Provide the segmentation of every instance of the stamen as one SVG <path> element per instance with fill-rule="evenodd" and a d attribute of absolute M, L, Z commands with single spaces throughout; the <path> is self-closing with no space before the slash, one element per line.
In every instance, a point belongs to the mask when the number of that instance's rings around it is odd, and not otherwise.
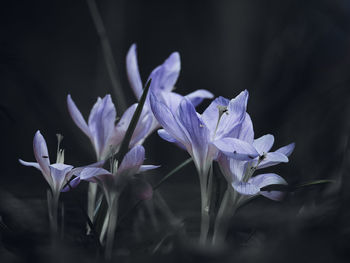
<path fill-rule="evenodd" d="M 228 112 L 227 106 L 219 105 L 217 105 L 217 108 L 219 112 L 219 116 L 218 119 L 214 133 L 214 138 L 216 135 L 216 133 L 218 129 L 219 123 L 221 119 L 221 118 L 225 112 L 228 116 L 229 113 Z"/>
<path fill-rule="evenodd" d="M 62 149 L 60 149 L 60 145 L 63 139 L 63 135 L 59 134 L 56 134 L 57 138 L 57 152 L 56 163 L 64 163 L 64 150 Z"/>

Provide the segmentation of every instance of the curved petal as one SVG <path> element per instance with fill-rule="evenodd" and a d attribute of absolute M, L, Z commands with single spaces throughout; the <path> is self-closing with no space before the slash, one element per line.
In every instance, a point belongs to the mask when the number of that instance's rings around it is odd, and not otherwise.
<path fill-rule="evenodd" d="M 141 97 L 143 90 L 142 83 L 139 71 L 137 59 L 136 44 L 132 44 L 127 54 L 126 59 L 126 69 L 129 82 L 132 89 L 137 99 Z"/>
<path fill-rule="evenodd" d="M 90 114 L 88 123 L 89 127 L 94 143 L 97 154 L 100 158 L 106 147 L 108 147 L 107 143 L 110 137 L 114 131 L 114 125 L 116 118 L 116 110 L 110 95 L 106 95 L 103 99 L 98 98 L 97 102 L 95 104 L 92 109 Z"/>
<path fill-rule="evenodd" d="M 152 112 L 147 109 L 146 109 L 142 111 L 142 112 L 133 134 L 130 143 L 129 147 L 131 148 L 136 145 L 138 144 L 142 144 L 143 142 L 146 138 L 152 131 L 152 126 L 154 117 L 153 116 Z"/>
<path fill-rule="evenodd" d="M 73 166 L 60 163 L 56 163 L 51 165 L 50 166 L 50 170 L 53 183 L 51 186 L 54 191 L 60 192 L 63 185 L 66 180 L 66 177 L 69 172 L 69 171 L 73 169 Z"/>
<path fill-rule="evenodd" d="M 238 182 L 234 182 L 232 183 L 232 187 L 239 193 L 243 195 L 255 195 L 259 193 L 261 189 L 252 183 L 248 182 L 249 183 L 238 181 Z"/>
<path fill-rule="evenodd" d="M 39 130 L 38 130 L 35 135 L 34 137 L 33 144 L 35 158 L 39 164 L 43 173 L 43 174 L 47 181 L 50 176 L 50 167 L 49 169 L 50 161 L 46 142 L 44 138 L 41 134 Z"/>
<path fill-rule="evenodd" d="M 295 143 L 292 143 L 288 145 L 280 148 L 277 150 L 275 151 L 282 154 L 283 154 L 288 157 L 289 157 L 294 150 L 295 146 Z"/>
<path fill-rule="evenodd" d="M 178 110 L 179 116 L 178 122 L 181 122 L 186 131 L 191 142 L 193 155 L 194 160 L 200 168 L 205 169 L 206 165 L 206 162 L 211 160 L 206 160 L 207 158 L 209 139 L 210 134 L 208 129 L 203 122 L 199 117 L 192 103 L 185 97 L 181 102 Z"/>
<path fill-rule="evenodd" d="M 205 99 L 209 99 L 213 98 L 214 95 L 210 92 L 206 90 L 202 89 L 199 89 L 185 96 L 186 98 L 190 100 L 192 104 L 196 107 L 197 106 Z"/>
<path fill-rule="evenodd" d="M 240 128 L 240 130 L 238 138 L 239 139 L 249 143 L 249 144 L 253 144 L 254 140 L 254 134 L 253 125 L 250 117 L 248 113 L 246 113 L 245 118 Z"/>
<path fill-rule="evenodd" d="M 274 136 L 270 134 L 268 134 L 254 140 L 253 145 L 259 153 L 261 155 L 264 153 L 268 153 L 269 151 L 272 147 L 274 143 Z"/>
<path fill-rule="evenodd" d="M 258 169 L 269 167 L 275 165 L 276 165 L 282 162 L 285 163 L 289 161 L 287 157 L 283 154 L 276 152 L 270 152 L 266 154 L 264 159 L 262 160 L 258 166 Z"/>
<path fill-rule="evenodd" d="M 176 117 L 175 117 L 173 112 L 169 109 L 169 107 L 159 100 L 157 98 L 153 91 L 150 91 L 150 103 L 152 111 L 155 117 L 162 127 L 173 137 L 178 141 L 185 145 L 189 145 L 189 141 L 187 137 L 179 123 L 177 121 Z"/>
<path fill-rule="evenodd" d="M 244 121 L 246 114 L 247 103 L 249 95 L 248 91 L 244 89 L 240 94 L 230 101 L 227 107 L 227 113 L 223 114 L 218 125 L 216 136 L 217 138 L 230 137 L 236 136 L 237 131 L 236 127 Z"/>
<path fill-rule="evenodd" d="M 232 158 L 239 160 L 251 160 L 258 156 L 259 154 L 251 144 L 235 138 L 222 138 L 224 139 L 217 140 L 213 142 L 216 147 L 224 154 Z"/>
<path fill-rule="evenodd" d="M 19 161 L 22 165 L 27 166 L 34 167 L 39 170 L 42 171 L 40 165 L 38 163 L 32 162 L 27 162 L 20 159 L 19 160 Z"/>
<path fill-rule="evenodd" d="M 96 183 L 98 182 L 98 177 L 105 175 L 108 175 L 113 176 L 110 172 L 105 169 L 97 167 L 85 167 L 81 172 L 79 176 L 80 179 L 83 180 Z"/>
<path fill-rule="evenodd" d="M 122 175 L 124 176 L 133 175 L 137 173 L 143 163 L 145 156 L 145 151 L 143 147 L 144 146 L 138 145 L 134 147 L 124 156 L 124 157 L 117 171 L 117 175 Z"/>
<path fill-rule="evenodd" d="M 80 183 L 81 179 L 80 181 L 80 177 L 75 177 L 74 179 L 70 181 L 69 186 L 68 185 L 64 187 L 63 188 L 61 191 L 62 192 L 67 192 L 71 190 L 72 188 L 76 188 Z"/>
<path fill-rule="evenodd" d="M 163 129 L 159 129 L 157 132 L 160 137 L 165 140 L 169 142 L 174 143 L 179 147 L 182 149 L 186 150 L 185 146 L 180 142 L 178 141 L 173 137 L 165 130 Z"/>
<path fill-rule="evenodd" d="M 70 94 L 68 94 L 67 98 L 67 102 L 68 110 L 73 120 L 78 127 L 90 138 L 91 136 L 89 128 L 87 124 L 79 110 L 76 105 L 72 99 Z"/>
<path fill-rule="evenodd" d="M 150 77 L 152 80 L 151 86 L 150 88 L 154 90 L 161 90 L 170 92 L 174 87 L 179 75 L 181 66 L 180 57 L 179 53 L 177 52 L 173 52 L 164 62 L 163 64 L 155 68 L 150 75 L 149 79 Z"/>
<path fill-rule="evenodd" d="M 261 174 L 254 177 L 249 180 L 251 183 L 255 185 L 260 189 L 266 186 L 271 185 L 286 185 L 288 184 L 283 178 L 276 174 L 272 173 L 267 173 L 269 174 Z M 285 193 L 280 191 L 278 191 L 272 190 L 274 191 L 261 191 L 260 194 L 270 199 L 277 201 L 279 201 L 284 197 Z"/>
<path fill-rule="evenodd" d="M 139 169 L 138 173 L 140 173 L 150 170 L 156 169 L 160 167 L 160 165 L 141 165 L 140 169 Z"/>
<path fill-rule="evenodd" d="M 227 107 L 230 101 L 227 99 L 223 97 L 219 97 L 212 101 L 211 103 L 202 114 L 202 119 L 206 126 L 207 126 L 211 133 L 211 136 L 212 138 L 214 133 L 218 122 L 219 112 L 218 106 Z"/>

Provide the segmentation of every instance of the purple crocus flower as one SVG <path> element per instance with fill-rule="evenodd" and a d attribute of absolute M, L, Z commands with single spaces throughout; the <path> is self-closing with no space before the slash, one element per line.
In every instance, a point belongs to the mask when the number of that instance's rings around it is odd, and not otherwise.
<path fill-rule="evenodd" d="M 152 80 L 150 88 L 156 96 L 161 96 L 168 99 L 167 102 L 169 102 L 168 106 L 174 105 L 178 106 L 183 96 L 172 91 L 175 87 L 175 84 L 179 76 L 181 65 L 180 60 L 180 56 L 178 52 L 173 52 L 164 62 L 163 64 L 155 68 L 151 73 L 149 77 Z M 126 59 L 126 64 L 128 79 L 135 96 L 139 99 L 141 96 L 143 87 L 138 67 L 136 48 L 136 44 L 132 44 L 129 50 Z M 199 89 L 185 96 L 187 98 L 196 106 L 200 104 L 205 99 L 213 97 L 213 94 L 207 90 Z M 154 117 L 153 122 L 150 132 L 160 126 Z M 149 99 L 148 95 L 145 105 L 145 110 L 150 110 Z"/>
<path fill-rule="evenodd" d="M 271 185 L 286 185 L 287 183 L 283 178 L 278 175 L 273 173 L 269 173 L 253 176 L 255 170 L 275 165 L 284 162 L 288 162 L 288 157 L 293 151 L 296 144 L 292 143 L 279 149 L 274 152 L 268 152 L 272 147 L 274 140 L 273 135 L 267 134 L 253 141 L 253 145 L 259 153 L 258 157 L 252 160 L 246 161 L 237 160 L 221 154 L 218 160 L 222 171 L 228 181 L 237 192 L 245 196 L 241 201 L 244 199 L 252 197 L 260 194 L 268 198 L 276 201 L 281 200 L 284 194 L 279 191 L 260 191 L 261 188 Z"/>
<path fill-rule="evenodd" d="M 196 166 L 200 174 L 206 174 L 212 162 L 217 156 L 219 151 L 236 159 L 247 160 L 253 159 L 259 155 L 255 148 L 250 143 L 245 141 L 245 137 L 249 136 L 244 127 L 250 118 L 246 111 L 248 92 L 246 91 L 241 92 L 238 96 L 230 101 L 221 97 L 215 99 L 201 115 L 195 111 L 193 104 L 187 98 L 183 98 L 178 107 L 170 107 L 163 96 L 157 96 L 152 90 L 150 96 L 150 101 L 153 112 L 155 116 L 164 129 L 159 130 L 158 133 L 163 139 L 177 144 L 186 149 L 193 158 Z M 238 137 L 241 133 L 241 138 Z"/>
<path fill-rule="evenodd" d="M 70 95 L 68 95 L 67 100 L 68 108 L 71 116 L 76 125 L 88 136 L 92 143 L 96 152 L 97 160 L 105 160 L 110 155 L 111 151 L 116 151 L 120 145 L 123 139 L 129 124 L 138 104 L 134 104 L 126 110 L 117 124 L 115 126 L 116 118 L 116 110 L 110 95 L 107 95 L 103 98 L 98 98 L 90 113 L 88 122 L 87 124 L 82 115 L 75 104 Z M 147 135 L 152 123 L 152 115 L 144 111 L 141 115 L 132 137 L 130 144 L 130 147 L 142 143 Z"/>
<path fill-rule="evenodd" d="M 125 156 L 118 167 L 114 167 L 115 172 L 111 173 L 105 169 L 96 167 L 87 167 L 82 170 L 79 176 L 79 179 L 99 184 L 103 190 L 108 204 L 111 204 L 115 194 L 121 190 L 120 180 L 124 177 L 129 177 L 142 172 L 158 168 L 160 166 L 150 165 L 143 165 L 145 157 L 145 151 L 143 146 L 137 145 L 130 150 Z"/>
<path fill-rule="evenodd" d="M 71 172 L 74 166 L 64 164 L 64 151 L 59 149 L 57 153 L 57 158 L 56 163 L 50 164 L 50 160 L 49 156 L 46 142 L 39 130 L 35 134 L 33 142 L 33 146 L 36 162 L 27 162 L 20 159 L 19 161 L 22 165 L 35 167 L 40 170 L 50 187 L 52 191 L 53 196 L 57 197 L 65 184 L 71 177 L 73 173 Z"/>

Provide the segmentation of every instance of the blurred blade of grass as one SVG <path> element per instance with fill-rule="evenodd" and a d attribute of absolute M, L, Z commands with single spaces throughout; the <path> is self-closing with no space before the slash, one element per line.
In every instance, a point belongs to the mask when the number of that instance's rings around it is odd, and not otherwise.
<path fill-rule="evenodd" d="M 97 32 L 100 39 L 102 49 L 107 70 L 111 81 L 112 89 L 115 99 L 118 99 L 116 105 L 119 112 L 124 112 L 127 107 L 126 99 L 121 87 L 121 84 L 118 78 L 118 74 L 117 69 L 112 50 L 102 19 L 97 6 L 95 0 L 87 0 L 87 2 L 90 12 L 92 18 Z"/>

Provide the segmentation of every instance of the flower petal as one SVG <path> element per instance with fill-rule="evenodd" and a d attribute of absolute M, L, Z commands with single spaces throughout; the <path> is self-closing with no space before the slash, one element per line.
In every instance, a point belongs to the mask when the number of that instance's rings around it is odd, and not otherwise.
<path fill-rule="evenodd" d="M 198 166 L 197 168 L 205 169 L 207 160 L 206 159 L 208 151 L 209 138 L 210 134 L 208 129 L 203 122 L 199 117 L 192 103 L 185 97 L 181 102 L 178 111 L 179 115 L 177 116 L 179 117 L 178 121 L 181 122 L 187 133 L 187 135 L 191 142 L 194 161 Z M 186 149 L 190 152 L 191 154 L 190 149 Z"/>
<path fill-rule="evenodd" d="M 259 153 L 261 155 L 264 153 L 268 153 L 269 151 L 272 147 L 274 143 L 274 136 L 270 134 L 268 134 L 254 140 L 253 145 Z"/>
<path fill-rule="evenodd" d="M 43 173 L 44 176 L 48 182 L 50 181 L 49 177 L 50 173 L 50 167 L 49 169 L 50 161 L 46 142 L 44 138 L 41 134 L 39 130 L 38 130 L 35 135 L 34 137 L 33 144 L 35 158 L 39 164 Z"/>
<path fill-rule="evenodd" d="M 98 98 L 97 102 L 95 104 L 92 109 L 90 114 L 88 123 L 92 138 L 93 138 L 95 149 L 98 156 L 100 158 L 107 147 L 109 147 L 107 143 L 110 137 L 114 131 L 114 125 L 116 118 L 116 110 L 110 95 L 106 95 L 103 99 Z"/>
<path fill-rule="evenodd" d="M 260 192 L 260 188 L 253 184 L 248 182 L 248 183 L 240 181 L 238 181 L 232 183 L 232 187 L 239 193 L 243 195 L 255 195 L 259 193 Z"/>
<path fill-rule="evenodd" d="M 178 141 L 173 137 L 165 130 L 163 129 L 159 129 L 157 132 L 160 137 L 165 140 L 169 142 L 174 143 L 179 147 L 182 149 L 186 150 L 185 146 L 180 142 Z"/>
<path fill-rule="evenodd" d="M 137 59 L 136 44 L 132 44 L 127 54 L 126 59 L 126 67 L 128 79 L 131 87 L 137 99 L 141 97 L 143 90 L 142 83 L 139 71 Z"/>
<path fill-rule="evenodd" d="M 251 144 L 253 144 L 254 140 L 254 134 L 253 125 L 250 117 L 248 113 L 246 113 L 245 118 L 240 128 L 238 139 L 242 140 Z"/>
<path fill-rule="evenodd" d="M 120 176 L 120 175 L 127 176 L 136 174 L 139 170 L 140 168 L 143 163 L 145 156 L 145 151 L 143 147 L 144 146 L 138 145 L 134 147 L 124 156 L 124 157 L 117 171 L 117 175 Z"/>
<path fill-rule="evenodd" d="M 60 192 L 65 183 L 67 174 L 73 169 L 73 166 L 60 163 L 56 163 L 49 166 L 50 168 L 51 176 L 53 181 L 53 185 L 51 185 L 53 191 L 55 191 Z"/>
<path fill-rule="evenodd" d="M 185 96 L 187 98 L 188 98 L 195 107 L 199 105 L 204 99 L 209 99 L 213 98 L 214 95 L 210 92 L 206 90 L 202 89 L 199 89 Z"/>
<path fill-rule="evenodd" d="M 164 102 L 160 101 L 153 92 L 154 91 L 150 91 L 150 103 L 152 111 L 155 117 L 162 127 L 174 138 L 178 141 L 185 145 L 189 145 L 189 140 L 183 130 L 183 129 L 177 121 L 177 120 L 174 114 Z"/>
<path fill-rule="evenodd" d="M 212 138 L 217 125 L 219 115 L 219 111 L 218 106 L 220 106 L 227 107 L 229 103 L 229 100 L 223 97 L 219 97 L 212 101 L 211 103 L 206 109 L 203 113 L 202 116 L 203 121 L 210 131 L 211 132 L 211 136 Z"/>
<path fill-rule="evenodd" d="M 40 165 L 38 163 L 34 162 L 27 162 L 20 159 L 19 160 L 19 161 L 22 165 L 27 166 L 34 167 L 39 170 L 42 171 Z"/>
<path fill-rule="evenodd" d="M 72 99 L 70 94 L 68 94 L 67 99 L 67 104 L 69 112 L 73 120 L 78 127 L 90 138 L 91 136 L 89 128 L 87 124 L 79 110 L 76 105 Z"/>
<path fill-rule="evenodd" d="M 293 151 L 295 147 L 295 143 L 292 143 L 288 145 L 280 148 L 277 150 L 275 151 L 281 153 L 288 157 L 290 156 Z"/>
<path fill-rule="evenodd" d="M 217 140 L 213 142 L 216 147 L 224 154 L 232 158 L 239 160 L 251 160 L 258 156 L 259 154 L 251 144 L 235 138 L 222 138 L 224 139 Z"/>
<path fill-rule="evenodd" d="M 287 157 L 284 154 L 276 152 L 270 152 L 266 154 L 264 159 L 262 160 L 258 166 L 258 169 L 269 167 L 275 165 L 276 165 L 282 162 L 285 163 L 289 161 Z"/>
<path fill-rule="evenodd" d="M 231 137 L 237 137 L 237 125 L 240 125 L 244 121 L 246 114 L 247 103 L 249 95 L 248 91 L 244 89 L 240 94 L 230 101 L 227 107 L 227 112 L 223 114 L 218 125 L 216 134 L 216 138 Z"/>
<path fill-rule="evenodd" d="M 81 172 L 79 176 L 80 179 L 83 180 L 96 183 L 98 182 L 98 178 L 97 177 L 104 175 L 112 175 L 110 172 L 105 169 L 97 167 L 85 167 Z"/>
<path fill-rule="evenodd" d="M 160 165 L 141 165 L 140 169 L 139 169 L 138 173 L 140 173 L 150 170 L 156 169 L 160 167 Z"/>
<path fill-rule="evenodd" d="M 167 91 L 169 92 L 173 89 L 176 82 L 178 78 L 181 66 L 180 60 L 180 56 L 178 52 L 173 52 L 164 62 L 163 64 L 155 68 L 150 75 L 150 77 L 152 81 L 150 89 Z"/>
<path fill-rule="evenodd" d="M 272 173 L 267 173 L 269 174 L 261 174 L 254 177 L 249 180 L 251 183 L 255 185 L 260 189 L 266 186 L 271 185 L 286 185 L 288 184 L 283 178 L 276 174 Z M 274 191 L 261 191 L 260 194 L 268 198 L 276 201 L 280 201 L 286 193 L 279 191 L 272 190 Z"/>

